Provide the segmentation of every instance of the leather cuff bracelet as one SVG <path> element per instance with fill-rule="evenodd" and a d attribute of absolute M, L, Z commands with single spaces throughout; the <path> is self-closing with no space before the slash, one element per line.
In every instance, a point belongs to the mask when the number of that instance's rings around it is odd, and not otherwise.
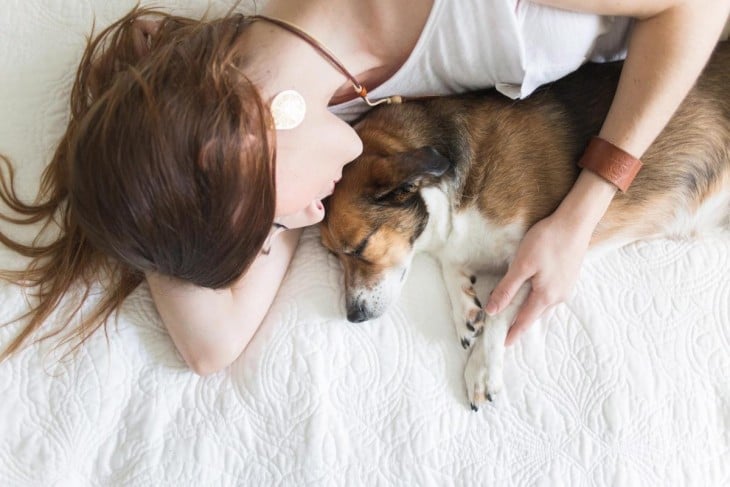
<path fill-rule="evenodd" d="M 624 193 L 630 185 L 642 166 L 642 162 L 611 143 L 599 137 L 593 137 L 587 147 L 582 157 L 578 162 L 578 166 L 589 170 L 597 174 L 614 185 Z"/>

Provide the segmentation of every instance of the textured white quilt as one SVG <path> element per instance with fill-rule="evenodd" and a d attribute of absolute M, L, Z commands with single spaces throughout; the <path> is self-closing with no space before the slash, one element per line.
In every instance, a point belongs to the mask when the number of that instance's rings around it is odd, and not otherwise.
<path fill-rule="evenodd" d="M 60 363 L 45 355 L 51 343 L 33 346 L 0 366 L 0 485 L 562 485 L 711 486 L 730 485 L 730 236 L 716 236 L 697 242 L 657 241 L 631 245 L 585 266 L 573 300 L 556 308 L 505 354 L 505 392 L 491 405 L 474 414 L 467 405 L 462 375 L 466 355 L 453 332 L 446 294 L 435 262 L 419 256 L 399 302 L 379 321 L 356 325 L 345 321 L 339 264 L 320 247 L 316 230 L 307 231 L 288 277 L 266 321 L 244 354 L 226 371 L 203 379 L 187 370 L 161 324 L 145 284 L 126 301 L 119 325 L 109 327 L 108 341 L 98 332 L 72 361 Z M 21 195 L 34 197 L 40 173 L 65 125 L 68 89 L 94 11 L 99 25 L 105 25 L 131 7 L 134 1 L 4 0 L 0 17 L 0 152 L 10 155 L 18 167 Z M 0 320 L 5 321 L 27 309 L 20 289 L 0 284 Z M 192 6 L 186 13 L 200 13 L 205 2 L 176 0 L 165 4 Z M 2 250 L 1 267 L 21 267 L 17 257 Z M 0 348 L 8 343 L 16 328 L 0 329 Z M 11 235 L 31 237 L 33 233 L 1 224 Z M 214 11 L 224 11 L 231 1 L 213 2 Z"/>

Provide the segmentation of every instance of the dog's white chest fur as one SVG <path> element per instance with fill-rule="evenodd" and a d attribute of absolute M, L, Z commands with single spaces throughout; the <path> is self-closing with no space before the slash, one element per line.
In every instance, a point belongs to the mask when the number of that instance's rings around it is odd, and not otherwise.
<path fill-rule="evenodd" d="M 516 222 L 505 225 L 496 225 L 492 223 L 474 207 L 452 213 L 452 206 L 446 193 L 439 188 L 429 187 L 421 190 L 421 194 L 428 207 L 429 221 L 426 229 L 417 242 L 418 249 L 432 253 L 441 259 L 477 271 L 504 272 L 515 252 L 526 230 L 521 222 Z"/>
<path fill-rule="evenodd" d="M 465 378 L 469 400 L 474 410 L 486 400 L 490 401 L 502 388 L 504 344 L 508 329 L 527 294 L 529 286 L 523 285 L 509 306 L 495 317 L 488 318 L 476 293 L 474 272 L 504 273 L 526 231 L 524 224 L 516 222 L 505 225 L 495 225 L 475 208 L 453 211 L 449 195 L 442 188 L 429 187 L 421 190 L 421 195 L 428 206 L 429 220 L 426 228 L 415 244 L 414 250 L 429 252 L 439 259 L 445 284 L 450 296 L 455 330 L 463 347 L 471 350 L 465 369 Z"/>

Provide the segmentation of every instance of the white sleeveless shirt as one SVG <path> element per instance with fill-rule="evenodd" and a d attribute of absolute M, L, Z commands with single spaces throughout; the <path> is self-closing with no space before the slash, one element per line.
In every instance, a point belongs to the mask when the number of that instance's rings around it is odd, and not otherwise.
<path fill-rule="evenodd" d="M 610 17 L 570 12 L 536 4 L 526 0 L 435 0 L 432 9 L 415 47 L 403 66 L 389 79 L 369 93 L 370 100 L 395 95 L 412 96 L 449 94 L 494 87 L 502 93 L 514 99 L 526 97 L 541 85 L 558 79 L 570 73 L 587 61 L 603 62 L 624 59 L 627 39 L 632 20 L 626 17 Z M 347 121 L 352 121 L 370 108 L 360 98 L 329 107 L 331 111 Z"/>

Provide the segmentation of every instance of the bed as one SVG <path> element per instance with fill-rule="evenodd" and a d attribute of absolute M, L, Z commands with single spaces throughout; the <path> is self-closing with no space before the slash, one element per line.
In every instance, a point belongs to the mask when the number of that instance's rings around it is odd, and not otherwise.
<path fill-rule="evenodd" d="M 320 245 L 316 228 L 306 231 L 291 268 L 266 320 L 243 355 L 225 371 L 202 378 L 188 370 L 167 335 L 144 283 L 125 301 L 119 322 L 94 335 L 72 360 L 59 362 L 50 341 L 31 346 L 0 366 L 0 485 L 496 485 L 730 485 L 730 234 L 711 235 L 695 241 L 660 240 L 635 243 L 585 264 L 573 298 L 552 310 L 505 354 L 505 391 L 490 405 L 472 413 L 465 395 L 462 372 L 466 357 L 451 326 L 448 299 L 435 261 L 419 255 L 399 301 L 383 318 L 359 325 L 346 322 L 339 265 Z M 68 90 L 95 12 L 97 25 L 106 25 L 133 6 L 135 2 L 29 0 L 5 2 L 0 24 L 0 150 L 10 156 L 18 169 L 18 192 L 29 200 L 35 196 L 42 170 L 66 124 Z M 0 285 L 0 321 L 5 322 L 28 308 L 20 288 L 4 283 Z M 199 15 L 208 4 L 201 0 L 165 1 L 180 14 Z M 21 268 L 24 261 L 2 247 L 0 268 Z M 31 239 L 34 231 L 0 222 L 0 229 L 17 238 Z M 0 348 L 9 343 L 19 327 L 0 328 Z M 212 13 L 223 13 L 233 2 L 211 1 Z M 83 305 L 86 310 L 98 299 L 93 296 Z"/>

